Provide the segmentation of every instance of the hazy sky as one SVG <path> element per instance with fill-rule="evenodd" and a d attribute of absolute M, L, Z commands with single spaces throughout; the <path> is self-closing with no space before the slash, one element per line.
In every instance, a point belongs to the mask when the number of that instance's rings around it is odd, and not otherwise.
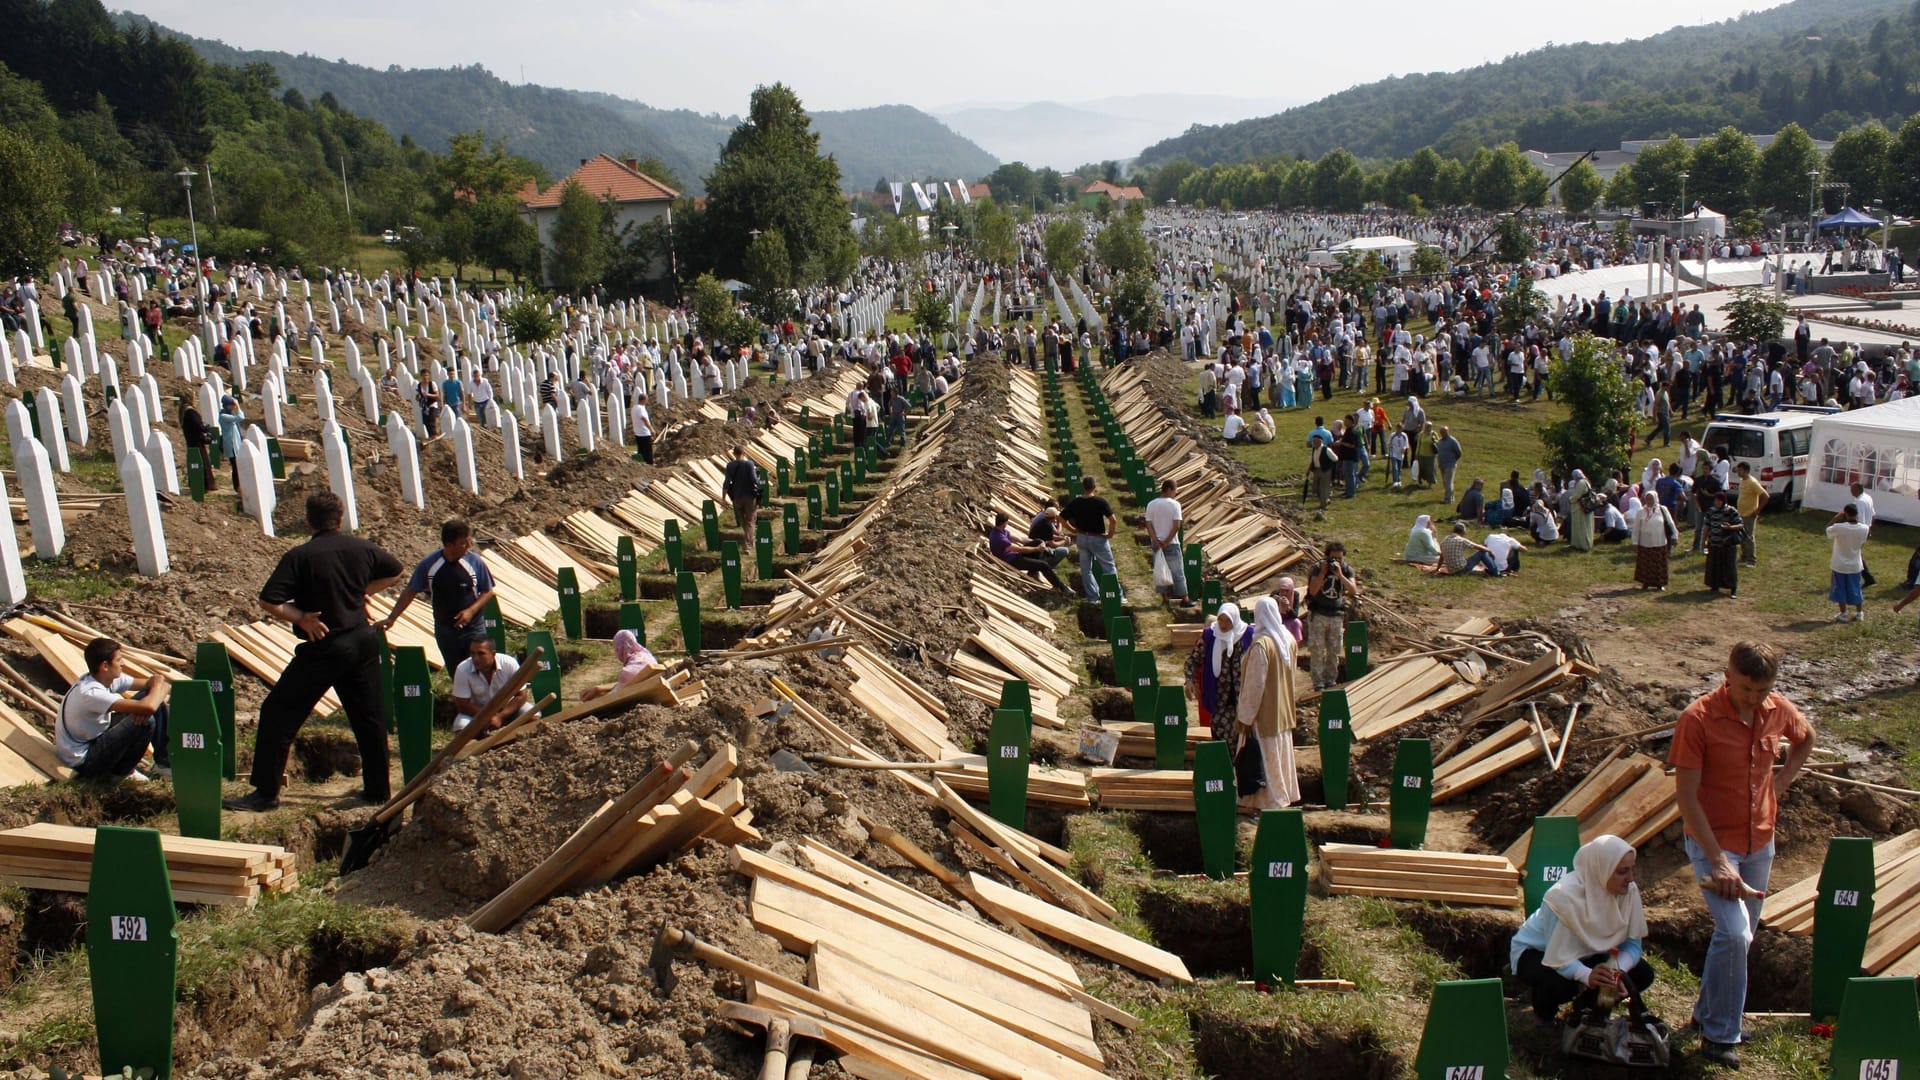
<path fill-rule="evenodd" d="M 1311 100 L 1354 84 L 1408 72 L 1460 69 L 1556 41 L 1621 40 L 1773 6 L 1765 0 L 1617 0 L 1604 6 L 1491 0 L 1462 7 L 1417 0 L 1377 0 L 1357 6 L 1217 0 L 1209 5 L 1142 0 L 978 0 L 951 4 L 824 0 L 606 0 L 600 3 L 528 3 L 523 0 L 330 0 L 324 3 L 140 0 L 134 10 L 174 29 L 241 47 L 311 54 L 370 66 L 441 67 L 480 63 L 504 79 L 619 94 L 659 107 L 739 114 L 754 85 L 778 80 L 793 86 L 809 108 L 838 109 L 899 102 L 929 109 L 962 102 L 1074 101 L 1113 95 L 1176 92 Z M 1379 27 L 1398 27 L 1392 47 L 1376 44 Z"/>

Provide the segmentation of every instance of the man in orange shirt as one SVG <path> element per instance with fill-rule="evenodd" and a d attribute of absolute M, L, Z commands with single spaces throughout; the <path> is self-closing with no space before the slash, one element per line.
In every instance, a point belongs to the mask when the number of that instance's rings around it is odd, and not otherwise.
<path fill-rule="evenodd" d="M 1685 846 L 1715 924 L 1692 1017 L 1702 1033 L 1702 1054 L 1711 1062 L 1737 1068 L 1747 981 L 1747 956 L 1757 925 L 1774 855 L 1774 828 L 1779 799 L 1811 755 L 1815 733 L 1797 707 L 1773 689 L 1781 658 L 1774 646 L 1745 640 L 1733 647 L 1722 686 L 1693 702 L 1679 717 L 1668 760 L 1675 767 L 1676 793 L 1686 832 Z M 1783 768 L 1776 774 L 1773 769 L 1782 739 L 1788 744 Z"/>

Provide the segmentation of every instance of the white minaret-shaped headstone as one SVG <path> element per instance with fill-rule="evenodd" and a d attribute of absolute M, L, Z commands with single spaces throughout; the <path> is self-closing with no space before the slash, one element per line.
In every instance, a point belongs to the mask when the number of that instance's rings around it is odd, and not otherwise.
<path fill-rule="evenodd" d="M 157 378 L 150 372 L 141 377 L 137 391 L 145 396 L 147 404 L 147 412 L 151 427 L 163 427 L 165 416 L 161 406 L 161 401 Z"/>
<path fill-rule="evenodd" d="M 558 414 L 552 405 L 542 405 L 540 411 L 540 422 L 544 445 L 547 456 L 550 461 L 557 463 L 562 459 L 563 454 L 558 419 Z"/>
<path fill-rule="evenodd" d="M 589 395 L 582 399 L 576 418 L 577 437 L 580 449 L 591 454 L 597 448 L 598 434 L 598 406 L 596 397 Z"/>
<path fill-rule="evenodd" d="M 389 447 L 395 457 L 403 502 L 425 511 L 425 501 L 417 441 L 398 410 L 389 411 L 386 425 Z"/>
<path fill-rule="evenodd" d="M 360 353 L 357 344 L 353 338 L 349 337 L 343 341 L 343 352 L 348 372 L 357 378 L 363 369 Z"/>
<path fill-rule="evenodd" d="M 0 331 L 0 380 L 9 385 L 16 385 L 18 368 L 14 353 L 14 347 L 5 333 Z"/>
<path fill-rule="evenodd" d="M 377 384 L 368 369 L 361 367 L 357 374 L 357 378 L 364 405 L 369 421 L 376 426 L 381 423 L 379 392 Z"/>
<path fill-rule="evenodd" d="M 335 404 L 330 387 L 330 381 L 325 371 L 317 369 L 314 375 L 315 397 L 315 406 L 318 419 L 325 425 L 335 422 Z"/>
<path fill-rule="evenodd" d="M 275 536 L 273 515 L 277 504 L 277 494 L 272 480 L 270 458 L 266 449 L 265 436 L 257 426 L 250 426 L 246 437 L 242 441 L 237 454 L 238 469 L 243 507 L 257 522 L 265 536 Z"/>
<path fill-rule="evenodd" d="M 352 473 L 352 463 L 341 431 L 337 423 L 329 418 L 322 427 L 321 440 L 330 488 L 343 504 L 342 530 L 354 533 L 358 528 L 357 502 Z"/>
<path fill-rule="evenodd" d="M 160 490 L 170 495 L 180 495 L 180 489 L 174 452 L 170 442 L 160 430 L 152 430 L 147 435 L 143 445 L 143 454 L 147 459 L 156 483 Z"/>
<path fill-rule="evenodd" d="M 457 482 L 461 489 L 475 495 L 479 493 L 472 427 L 470 423 L 461 418 L 448 415 L 448 434 L 454 449 Z"/>
<path fill-rule="evenodd" d="M 166 573 L 169 567 L 168 553 L 154 478 L 145 457 L 131 453 L 119 463 L 119 471 L 132 528 L 132 535 L 138 569 L 142 575 L 152 577 Z"/>
<path fill-rule="evenodd" d="M 507 473 L 518 481 L 524 480 L 521 446 L 520 425 L 516 422 L 503 424 L 501 428 L 504 462 Z"/>
<path fill-rule="evenodd" d="M 107 417 L 109 425 L 111 449 L 116 463 L 123 461 L 128 455 L 139 455 L 141 448 L 134 435 L 131 415 L 122 402 L 116 399 L 108 404 Z"/>
<path fill-rule="evenodd" d="M 34 299 L 26 302 L 26 319 L 27 329 L 35 354 L 46 350 L 46 342 L 44 336 L 44 328 L 41 321 L 39 304 Z"/>
<path fill-rule="evenodd" d="M 35 392 L 34 398 L 41 429 L 41 444 L 54 468 L 63 473 L 70 472 L 71 468 L 66 442 L 66 434 L 59 399 L 50 387 L 43 387 Z"/>
<path fill-rule="evenodd" d="M 56 559 L 65 546 L 64 524 L 59 509 L 49 453 L 33 435 L 32 421 L 24 403 L 16 400 L 6 406 L 6 418 L 15 472 L 21 485 L 21 497 L 27 508 L 37 556 L 43 559 Z"/>
<path fill-rule="evenodd" d="M 608 441 L 616 447 L 625 446 L 627 435 L 627 410 L 623 403 L 624 397 L 619 388 L 619 382 L 616 378 L 614 385 L 615 389 L 607 395 L 605 406 Z"/>
<path fill-rule="evenodd" d="M 128 410 L 135 447 L 145 446 L 146 437 L 152 426 L 146 399 L 144 392 L 136 385 L 132 393 L 124 395 L 117 399 L 124 402 Z"/>
<path fill-rule="evenodd" d="M 0 605 L 11 607 L 27 600 L 27 592 L 16 532 L 9 523 L 8 527 L 0 530 Z M 4 477 L 0 477 L 0 506 L 6 505 L 10 499 Z"/>

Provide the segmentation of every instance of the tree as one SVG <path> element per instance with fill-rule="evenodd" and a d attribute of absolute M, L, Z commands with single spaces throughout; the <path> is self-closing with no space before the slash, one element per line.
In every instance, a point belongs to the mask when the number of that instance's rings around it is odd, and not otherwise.
<path fill-rule="evenodd" d="M 52 158 L 26 136 L 0 126 L 0 276 L 38 277 L 58 255 L 57 239 L 63 206 L 63 183 Z"/>
<path fill-rule="evenodd" d="M 1639 419 L 1636 388 L 1627 380 L 1612 342 L 1583 333 L 1577 338 L 1571 356 L 1553 359 L 1549 371 L 1549 385 L 1557 399 L 1567 404 L 1568 417 L 1542 427 L 1539 434 L 1548 451 L 1548 467 L 1566 476 L 1578 467 L 1591 475 L 1613 475 L 1629 463 L 1631 438 Z"/>
<path fill-rule="evenodd" d="M 560 334 L 560 325 L 548 303 L 532 298 L 526 298 L 509 304 L 500 314 L 501 325 L 508 333 L 511 342 L 529 348 L 542 345 Z"/>
<path fill-rule="evenodd" d="M 794 311 L 796 298 L 792 291 L 792 273 L 787 246 L 777 230 L 764 230 L 750 242 L 745 255 L 743 273 L 749 288 L 748 300 L 761 322 L 771 324 L 783 319 Z"/>
<path fill-rule="evenodd" d="M 694 316 L 701 335 L 718 342 L 732 344 L 744 344 L 752 339 L 756 328 L 752 320 L 741 313 L 733 295 L 718 278 L 709 273 L 703 273 L 693 282 L 688 294 L 688 307 Z"/>
<path fill-rule="evenodd" d="M 1662 212 L 1672 212 L 1678 207 L 1682 197 L 1680 173 L 1689 171 L 1692 160 L 1692 149 L 1676 134 L 1663 142 L 1645 148 L 1636 156 L 1632 166 L 1632 176 L 1641 188 L 1641 194 L 1634 204 L 1651 203 Z"/>
<path fill-rule="evenodd" d="M 1501 333 L 1512 334 L 1521 332 L 1530 323 L 1547 310 L 1547 302 L 1543 294 L 1535 287 L 1531 278 L 1522 272 L 1516 276 L 1499 298 L 1496 308 L 1496 322 Z"/>
<path fill-rule="evenodd" d="M 1543 173 L 1529 161 L 1515 143 L 1508 142 L 1489 152 L 1475 154 L 1468 168 L 1473 203 L 1483 209 L 1499 212 L 1515 209 L 1532 197 L 1543 187 L 1546 179 Z"/>
<path fill-rule="evenodd" d="M 1617 211 L 1630 212 L 1639 208 L 1642 202 L 1643 190 L 1631 165 L 1622 165 L 1606 183 L 1604 199 L 1607 205 Z"/>
<path fill-rule="evenodd" d="M 1011 215 L 996 203 L 988 203 L 980 208 L 975 221 L 974 244 L 981 258 L 995 266 L 1006 266 L 1011 264 L 1019 253 L 1016 225 Z"/>
<path fill-rule="evenodd" d="M 440 252 L 439 238 L 418 227 L 405 225 L 400 231 L 398 248 L 409 274 L 418 273 L 429 266 Z"/>
<path fill-rule="evenodd" d="M 1349 251 L 1338 255 L 1339 267 L 1330 272 L 1328 281 L 1348 295 L 1362 298 L 1371 296 L 1387 276 L 1385 266 L 1377 251 L 1369 251 L 1358 260 Z"/>
<path fill-rule="evenodd" d="M 1799 208 L 1806 205 L 1821 165 L 1821 158 L 1808 133 L 1795 123 L 1789 123 L 1777 133 L 1773 141 L 1761 152 L 1753 190 L 1753 203 L 1760 208 L 1770 207 L 1784 216 L 1798 216 Z"/>
<path fill-rule="evenodd" d="M 778 233 L 786 245 L 794 284 L 803 287 L 825 282 L 828 263 L 851 233 L 850 217 L 839 189 L 840 175 L 835 159 L 819 154 L 818 138 L 798 97 L 782 84 L 758 87 L 752 94 L 747 118 L 731 135 L 707 181 L 708 200 L 704 226 L 709 249 L 722 273 L 743 273 L 745 253 L 754 229 Z"/>
<path fill-rule="evenodd" d="M 1160 301 L 1160 292 L 1151 271 L 1143 268 L 1123 275 L 1115 287 L 1112 296 L 1112 310 L 1123 326 L 1131 329 L 1152 326 Z"/>
<path fill-rule="evenodd" d="M 1765 344 L 1778 341 L 1784 333 L 1788 305 L 1769 291 L 1754 287 L 1746 287 L 1735 290 L 1735 297 L 1723 307 L 1724 329 L 1728 336 L 1737 341 L 1752 341 Z"/>
<path fill-rule="evenodd" d="M 1364 174 L 1355 157 L 1345 149 L 1335 149 L 1324 155 L 1313 164 L 1309 183 L 1310 199 L 1314 206 L 1323 209 L 1339 211 L 1357 211 L 1363 203 Z"/>
<path fill-rule="evenodd" d="M 1600 198 L 1604 189 L 1604 182 L 1589 160 L 1583 159 L 1566 171 L 1559 181 L 1559 193 L 1562 204 L 1568 214 L 1578 216 L 1587 214 Z"/>
<path fill-rule="evenodd" d="M 1856 205 L 1866 205 L 1880 202 L 1889 195 L 1889 161 L 1894 143 L 1892 134 L 1876 121 L 1850 128 L 1837 137 L 1827 157 L 1826 165 L 1832 179 L 1850 184 L 1850 199 Z"/>
<path fill-rule="evenodd" d="M 1004 164 L 988 174 L 985 180 L 995 200 L 1008 206 L 1031 206 L 1037 194 L 1035 172 L 1024 163 L 1016 161 Z"/>
<path fill-rule="evenodd" d="M 1729 216 L 1737 215 L 1750 206 L 1750 193 L 1759 162 L 1759 152 L 1751 137 L 1732 126 L 1727 126 L 1698 144 L 1693 150 L 1689 177 L 1685 186 L 1689 203 L 1698 202 Z M 1692 210 L 1689 204 L 1681 208 L 1682 214 Z"/>
<path fill-rule="evenodd" d="M 1145 187 L 1151 201 L 1157 205 L 1164 205 L 1168 200 L 1177 198 L 1181 183 L 1200 169 L 1193 161 L 1182 158 L 1177 158 L 1162 165 L 1155 169 Z"/>
<path fill-rule="evenodd" d="M 1080 265 L 1085 231 L 1077 216 L 1069 215 L 1057 218 L 1048 224 L 1043 235 L 1043 246 L 1048 268 L 1056 274 L 1070 274 Z"/>
<path fill-rule="evenodd" d="M 551 236 L 551 247 L 548 259 L 548 278 L 567 295 L 578 296 L 602 277 L 609 254 L 602 228 L 603 206 L 576 181 L 569 179 L 564 185 Z"/>
<path fill-rule="evenodd" d="M 1537 245 L 1536 236 L 1523 220 L 1516 216 L 1509 215 L 1501 218 L 1495 228 L 1495 251 L 1500 260 L 1507 263 L 1520 263 L 1532 257 Z"/>
<path fill-rule="evenodd" d="M 1448 266 L 1447 254 L 1439 247 L 1429 244 L 1421 244 L 1416 249 L 1413 256 L 1413 268 L 1415 272 L 1424 275 L 1436 275 L 1445 273 Z"/>
<path fill-rule="evenodd" d="M 1124 215 L 1101 228 L 1095 239 L 1095 252 L 1101 263 L 1113 274 L 1121 275 L 1146 268 L 1151 262 L 1151 250 L 1136 220 L 1130 216 Z"/>
<path fill-rule="evenodd" d="M 1888 182 L 1887 199 L 1901 210 L 1910 214 L 1920 212 L 1920 112 L 1905 120 L 1899 129 L 1890 152 L 1886 175 Z"/>
<path fill-rule="evenodd" d="M 949 300 L 941 290 L 922 288 L 915 297 L 913 312 L 915 326 L 924 331 L 931 340 L 937 341 L 953 327 L 952 311 Z"/>

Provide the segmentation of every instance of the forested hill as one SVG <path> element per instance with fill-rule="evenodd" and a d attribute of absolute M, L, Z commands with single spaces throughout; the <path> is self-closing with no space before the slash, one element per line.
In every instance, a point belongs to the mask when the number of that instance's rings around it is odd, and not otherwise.
<path fill-rule="evenodd" d="M 1704 26 L 1676 28 L 1644 39 L 1612 44 L 1553 45 L 1461 72 L 1407 75 L 1359 86 L 1272 116 L 1191 130 L 1143 150 L 1143 164 L 1184 158 L 1203 165 L 1290 154 L 1313 159 L 1340 146 L 1362 157 L 1401 157 L 1427 145 L 1450 157 L 1513 140 L 1524 148 L 1557 151 L 1613 148 L 1623 139 L 1708 135 L 1728 124 L 1749 132 L 1772 132 L 1791 121 L 1826 139 L 1859 122 L 1877 118 L 1893 125 L 1920 108 L 1920 0 L 1796 0 L 1783 6 Z"/>
<path fill-rule="evenodd" d="M 227 65 L 270 64 L 285 85 L 315 99 L 326 93 L 338 104 L 424 146 L 439 150 L 454 133 L 484 129 L 489 139 L 502 139 L 511 152 L 539 162 L 557 175 L 565 175 L 582 159 L 604 152 L 623 157 L 654 157 L 670 166 L 689 193 L 697 193 L 739 118 L 656 108 L 612 95 L 506 83 L 479 65 L 446 69 L 377 69 L 305 55 L 237 49 L 220 42 L 188 37 L 155 25 L 160 32 L 186 40 L 207 61 Z M 823 150 L 839 159 L 843 182 L 850 190 L 868 187 L 877 176 L 979 178 L 997 166 L 997 160 L 926 113 L 903 105 L 811 114 Z M 148 22 L 139 16 L 126 15 L 126 22 Z"/>

